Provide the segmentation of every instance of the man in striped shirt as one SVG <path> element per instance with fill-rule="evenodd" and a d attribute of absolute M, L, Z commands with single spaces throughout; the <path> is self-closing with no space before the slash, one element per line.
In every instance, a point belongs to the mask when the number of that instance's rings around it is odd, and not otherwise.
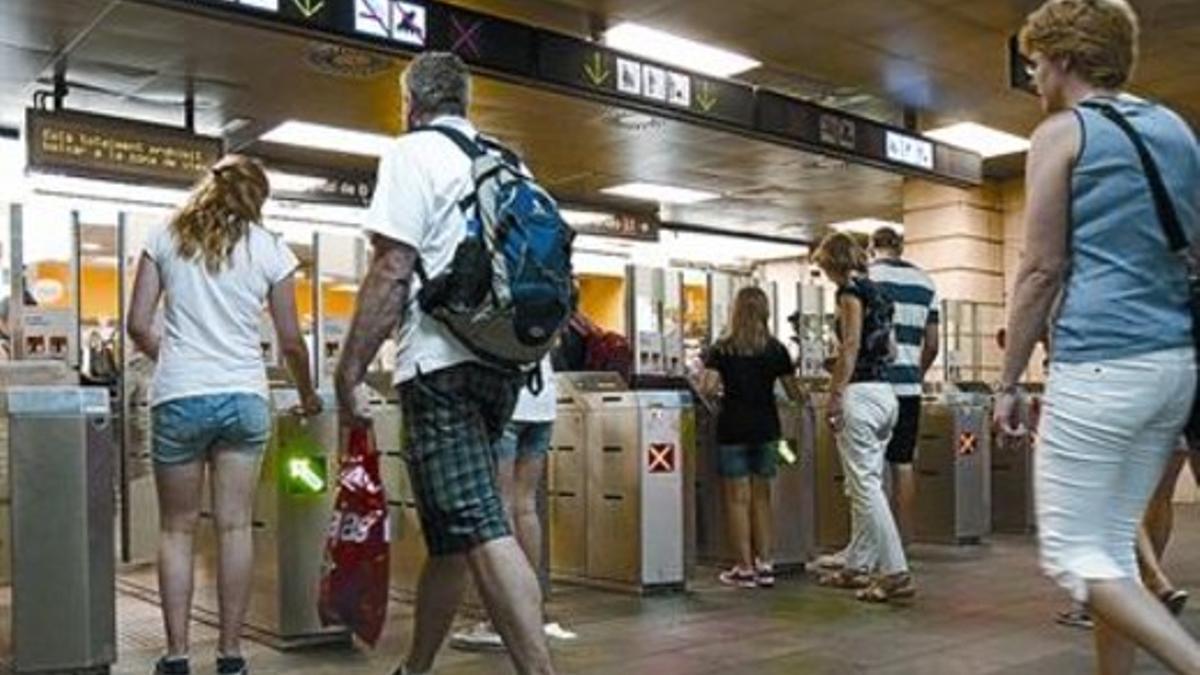
<path fill-rule="evenodd" d="M 892 228 L 881 228 L 871 236 L 871 249 L 874 260 L 870 267 L 870 278 L 879 284 L 895 305 L 894 321 L 897 350 L 896 358 L 890 368 L 889 377 L 899 402 L 899 417 L 887 453 L 892 489 L 892 508 L 906 543 L 912 536 L 915 493 L 915 478 L 912 465 L 916 449 L 921 411 L 922 381 L 939 352 L 939 303 L 935 285 L 928 275 L 918 267 L 902 259 L 903 238 Z"/>

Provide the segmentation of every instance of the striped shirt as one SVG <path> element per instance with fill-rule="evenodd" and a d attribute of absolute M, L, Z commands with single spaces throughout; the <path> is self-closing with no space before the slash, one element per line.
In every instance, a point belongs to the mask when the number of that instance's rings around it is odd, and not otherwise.
<path fill-rule="evenodd" d="M 939 323 L 939 303 L 935 286 L 932 280 L 923 270 L 908 262 L 898 259 L 881 259 L 870 265 L 870 277 L 879 284 L 895 305 L 894 324 L 897 349 L 896 358 L 889 369 L 889 378 L 897 396 L 920 396 L 922 392 L 921 354 L 923 350 L 926 327 Z"/>

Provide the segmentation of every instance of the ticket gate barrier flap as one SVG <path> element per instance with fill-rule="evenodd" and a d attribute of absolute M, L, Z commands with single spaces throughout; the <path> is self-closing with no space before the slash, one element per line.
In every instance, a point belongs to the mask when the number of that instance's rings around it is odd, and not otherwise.
<path fill-rule="evenodd" d="M 15 672 L 68 672 L 106 670 L 116 659 L 114 508 L 113 469 L 115 460 L 108 391 L 100 388 L 62 387 L 13 387 L 4 396 L 7 416 L 11 490 L 12 576 L 11 597 L 12 665 Z"/>
<path fill-rule="evenodd" d="M 959 544 L 977 544 L 991 532 L 991 434 L 987 406 L 977 403 L 959 403 L 951 405 L 939 402 L 923 406 L 919 449 L 915 462 L 917 487 L 914 540 L 924 543 Z"/>

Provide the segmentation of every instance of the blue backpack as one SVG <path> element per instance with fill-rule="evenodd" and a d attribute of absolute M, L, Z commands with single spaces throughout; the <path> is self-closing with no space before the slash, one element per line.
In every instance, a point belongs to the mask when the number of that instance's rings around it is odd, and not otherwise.
<path fill-rule="evenodd" d="M 487 363 L 523 374 L 537 373 L 540 360 L 549 352 L 574 311 L 574 298 L 571 257 L 574 232 L 563 219 L 553 198 L 523 171 L 519 157 L 488 138 L 473 139 L 454 129 L 434 125 L 413 130 L 441 133 L 471 158 L 475 192 L 458 203 L 467 218 L 468 233 L 445 271 L 430 279 L 421 263 L 416 268 L 423 285 L 416 296 L 423 311 L 446 326 L 462 344 Z"/>

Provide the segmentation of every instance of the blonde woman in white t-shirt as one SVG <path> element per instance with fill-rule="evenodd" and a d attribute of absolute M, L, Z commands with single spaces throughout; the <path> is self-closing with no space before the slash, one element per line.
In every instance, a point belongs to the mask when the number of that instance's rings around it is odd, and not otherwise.
<path fill-rule="evenodd" d="M 251 516 L 262 454 L 271 429 L 267 379 L 260 344 L 260 316 L 268 305 L 286 359 L 301 394 L 301 413 L 313 415 L 320 411 L 299 326 L 293 280 L 298 261 L 282 241 L 258 225 L 270 185 L 260 163 L 241 156 L 228 156 L 215 165 L 169 225 L 151 237 L 139 264 L 127 329 L 138 349 L 157 362 L 152 389 L 152 450 L 160 508 L 159 584 L 168 642 L 166 655 L 154 666 L 159 675 L 189 675 L 189 625 L 193 584 L 193 537 L 200 511 L 205 469 L 212 472 L 213 510 L 219 536 L 220 636 L 216 671 L 221 675 L 240 675 L 248 672 L 238 637 L 248 601 L 253 560 Z M 161 335 L 154 322 L 160 298 L 164 301 Z"/>

